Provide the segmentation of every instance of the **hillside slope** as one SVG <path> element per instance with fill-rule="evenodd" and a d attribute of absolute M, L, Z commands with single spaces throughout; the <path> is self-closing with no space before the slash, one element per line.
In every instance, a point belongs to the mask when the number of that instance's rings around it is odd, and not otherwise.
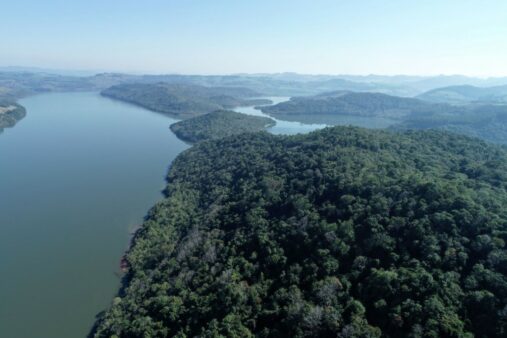
<path fill-rule="evenodd" d="M 478 87 L 467 85 L 460 86 L 452 86 L 434 89 L 419 95 L 416 97 L 426 101 L 438 103 L 460 104 L 477 103 L 487 103 L 489 104 L 494 103 L 507 104 L 507 86 L 483 87 Z"/>
<path fill-rule="evenodd" d="M 354 128 L 334 127 L 304 135 L 280 137 L 264 133 L 246 134 L 198 144 L 177 157 L 168 175 L 167 197 L 152 209 L 126 257 L 129 267 L 122 290 L 110 309 L 101 317 L 94 332 L 96 337 L 167 337 L 332 337 L 505 337 L 507 330 L 507 251 L 504 244 L 507 239 L 507 155 L 504 149 L 477 140 L 440 132 L 411 132 L 400 134 Z"/>
<path fill-rule="evenodd" d="M 158 83 L 154 84 L 126 84 L 113 86 L 101 92 L 103 96 L 109 97 L 138 105 L 154 111 L 164 113 L 179 118 L 183 119 L 205 114 L 213 111 L 232 108 L 239 106 L 244 106 L 262 104 L 268 104 L 272 101 L 261 99 L 253 99 L 251 98 L 261 95 L 251 89 L 236 87 L 207 87 L 195 85 L 183 84 L 177 84 Z"/>
<path fill-rule="evenodd" d="M 399 97 L 378 93 L 340 91 L 336 91 L 307 97 L 294 97 L 287 101 L 272 106 L 260 107 L 263 112 L 276 117 L 280 116 L 285 117 L 291 116 L 312 115 L 346 115 L 368 117 L 380 117 L 397 119 L 405 117 L 415 112 L 420 112 L 426 110 L 434 110 L 438 106 L 416 99 Z"/>
<path fill-rule="evenodd" d="M 245 115 L 232 111 L 217 111 L 175 123 L 169 127 L 181 140 L 194 143 L 205 140 L 216 139 L 247 132 L 256 132 L 264 130 L 269 127 L 275 125 L 275 121 L 266 117 Z"/>

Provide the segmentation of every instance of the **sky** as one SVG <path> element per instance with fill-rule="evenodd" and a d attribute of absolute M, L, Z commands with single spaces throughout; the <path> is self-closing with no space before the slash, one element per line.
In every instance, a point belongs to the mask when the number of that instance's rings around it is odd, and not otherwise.
<path fill-rule="evenodd" d="M 475 76 L 507 76 L 507 0 L 307 0 L 163 0 L 85 0 L 15 0 L 0 0 L 0 66 L 25 66 L 58 69 L 69 69 L 147 73 L 215 74 L 294 72 L 312 74 L 409 74 L 418 75 L 461 74 Z"/>

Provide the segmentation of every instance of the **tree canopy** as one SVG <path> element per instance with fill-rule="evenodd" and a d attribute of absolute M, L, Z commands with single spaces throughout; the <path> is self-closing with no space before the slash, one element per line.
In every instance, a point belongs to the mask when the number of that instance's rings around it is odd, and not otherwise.
<path fill-rule="evenodd" d="M 25 117 L 26 111 L 24 107 L 16 103 L 10 101 L 4 100 L 0 100 L 0 133 L 6 128 L 12 127 L 20 120 Z"/>
<path fill-rule="evenodd" d="M 470 138 L 437 131 L 394 133 L 347 127 L 333 127 L 305 135 L 276 136 L 265 133 L 244 134 L 199 143 L 179 156 L 170 169 L 165 199 L 151 210 L 143 226 L 136 234 L 126 258 L 129 267 L 121 290 L 111 306 L 98 320 L 94 333 L 96 337 L 406 337 L 505 337 L 507 333 L 507 190 L 507 153 L 503 148 Z"/>
<path fill-rule="evenodd" d="M 236 87 L 209 87 L 187 84 L 151 83 L 146 84 L 142 83 L 135 84 L 122 84 L 111 87 L 101 92 L 102 95 L 135 104 L 151 110 L 167 114 L 179 118 L 183 119 L 201 115 L 218 110 L 228 109 L 233 107 L 266 104 L 270 104 L 271 100 L 252 98 L 260 95 L 260 94 L 248 88 Z"/>
<path fill-rule="evenodd" d="M 242 133 L 249 132 L 256 132 L 261 131 L 271 126 L 275 125 L 275 121 L 269 118 L 258 116 L 253 116 L 239 113 L 232 111 L 216 111 L 210 113 L 189 119 L 177 122 L 171 125 L 170 129 L 182 140 L 193 143 L 205 140 L 215 139 Z"/>

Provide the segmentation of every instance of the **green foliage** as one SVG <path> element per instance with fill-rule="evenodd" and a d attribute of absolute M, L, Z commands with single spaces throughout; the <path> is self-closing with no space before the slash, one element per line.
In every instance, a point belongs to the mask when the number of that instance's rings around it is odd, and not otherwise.
<path fill-rule="evenodd" d="M 242 133 L 249 132 L 257 132 L 275 125 L 275 121 L 265 117 L 246 115 L 231 111 L 217 111 L 203 115 L 175 123 L 170 126 L 171 130 L 181 139 L 188 142 L 197 142 L 205 140 L 215 139 Z"/>
<path fill-rule="evenodd" d="M 309 97 L 296 97 L 288 101 L 271 106 L 261 107 L 262 111 L 280 119 L 293 120 L 309 123 L 320 123 L 324 121 L 328 124 L 333 124 L 332 116 L 350 116 L 371 118 L 374 127 L 376 118 L 391 119 L 393 124 L 390 128 L 396 130 L 421 129 L 439 129 L 469 136 L 481 138 L 494 143 L 507 144 L 507 105 L 497 105 L 475 104 L 457 106 L 432 103 L 412 98 L 404 98 L 375 93 L 358 93 L 341 91 L 328 93 Z"/>
<path fill-rule="evenodd" d="M 427 103 L 418 99 L 397 97 L 379 93 L 336 91 L 308 97 L 294 97 L 290 100 L 276 105 L 263 107 L 259 108 L 264 112 L 277 117 L 280 116 L 285 117 L 293 115 L 346 115 L 368 117 L 378 117 L 398 119 L 422 110 L 437 109 L 437 105 Z"/>
<path fill-rule="evenodd" d="M 3 100 L 4 101 L 0 101 L 0 133 L 6 128 L 12 127 L 20 120 L 25 117 L 26 111 L 24 107 L 16 103 L 11 102 Z"/>
<path fill-rule="evenodd" d="M 507 103 L 507 86 L 482 87 L 478 87 L 467 85 L 460 86 L 452 86 L 434 89 L 417 96 L 421 99 L 432 102 L 455 104 L 482 103 L 500 103 L 504 104 Z"/>
<path fill-rule="evenodd" d="M 208 87 L 186 84 L 179 84 L 157 83 L 155 84 L 124 84 L 111 87 L 101 92 L 102 95 L 135 104 L 151 110 L 171 115 L 172 116 L 183 119 L 201 115 L 215 111 L 240 106 L 245 106 L 261 104 L 268 104 L 272 102 L 264 99 L 250 99 L 260 95 L 256 92 L 247 88 L 233 87 Z"/>
<path fill-rule="evenodd" d="M 507 144 L 507 106 L 503 105 L 468 105 L 470 106 L 455 107 L 451 108 L 447 111 L 440 111 L 416 115 L 412 116 L 393 127 L 396 129 L 439 129 L 480 138 L 494 143 Z"/>
<path fill-rule="evenodd" d="M 436 131 L 396 133 L 339 127 L 296 136 L 275 136 L 265 133 L 243 134 L 208 142 L 202 142 L 177 157 L 169 173 L 166 198 L 152 209 L 127 255 L 129 270 L 119 296 L 97 323 L 96 337 L 195 337 L 505 337 L 507 333 L 507 170 L 507 153 L 503 148 L 465 137 Z"/>

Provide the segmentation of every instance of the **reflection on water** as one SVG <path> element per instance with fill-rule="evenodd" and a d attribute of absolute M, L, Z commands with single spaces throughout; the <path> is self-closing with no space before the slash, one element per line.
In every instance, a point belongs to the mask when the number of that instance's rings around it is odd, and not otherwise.
<path fill-rule="evenodd" d="M 234 110 L 245 114 L 270 117 L 276 121 L 276 125 L 268 130 L 274 134 L 291 134 L 304 133 L 323 128 L 327 126 L 340 125 L 349 125 L 368 128 L 386 128 L 396 123 L 395 120 L 384 118 L 360 117 L 356 116 L 321 114 L 321 115 L 309 113 L 308 115 L 277 115 L 277 119 L 253 107 L 242 107 Z M 288 101 L 290 97 L 266 97 L 276 104 L 281 102 Z"/>
<path fill-rule="evenodd" d="M 95 315 L 108 307 L 119 286 L 119 265 L 121 257 L 128 245 L 129 229 L 140 223 L 150 207 L 162 197 L 160 191 L 165 185 L 165 175 L 169 164 L 180 152 L 188 147 L 171 133 L 168 127 L 174 120 L 138 107 L 106 99 L 95 93 L 40 94 L 20 101 L 27 108 L 27 116 L 13 128 L 5 131 L 0 137 L 0 337 L 11 338 L 24 337 L 49 337 L 54 338 L 85 337 L 93 323 Z"/>

